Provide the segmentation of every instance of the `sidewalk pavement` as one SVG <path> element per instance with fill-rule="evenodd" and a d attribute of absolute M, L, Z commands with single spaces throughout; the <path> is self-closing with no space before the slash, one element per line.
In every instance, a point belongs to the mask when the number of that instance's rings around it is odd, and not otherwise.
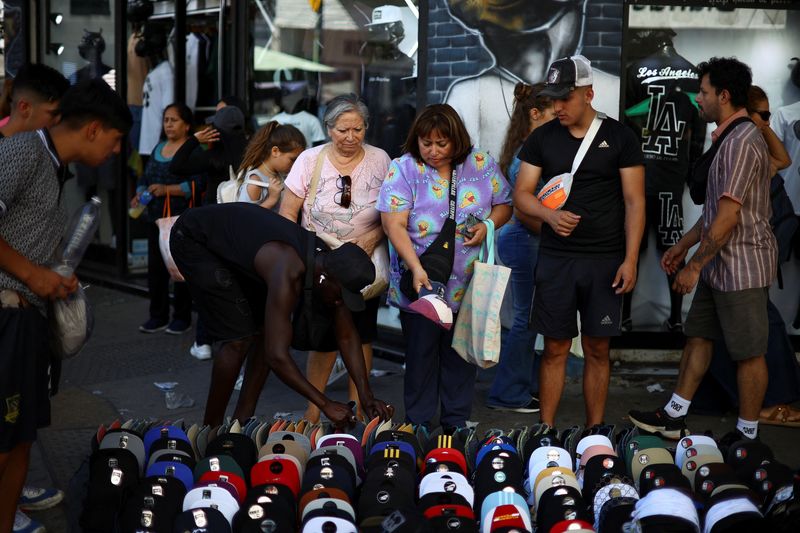
<path fill-rule="evenodd" d="M 92 339 L 78 356 L 65 362 L 59 392 L 52 400 L 52 425 L 40 432 L 33 450 L 28 480 L 30 485 L 59 488 L 67 492 L 65 502 L 50 510 L 30 514 L 33 518 L 43 523 L 50 533 L 78 532 L 69 525 L 81 508 L 79 496 L 68 491 L 70 480 L 89 452 L 90 440 L 100 424 L 107 424 L 116 419 L 149 418 L 164 420 L 184 420 L 188 425 L 201 422 L 211 368 L 211 361 L 199 361 L 188 355 L 194 333 L 178 335 L 140 333 L 137 327 L 148 318 L 148 301 L 143 298 L 94 285 L 87 291 L 93 304 L 96 323 Z M 654 407 L 665 402 L 674 384 L 674 378 L 654 373 L 652 378 L 634 380 L 622 375 L 625 366 L 614 365 L 605 421 L 621 426 L 628 423 L 625 417 L 628 410 Z M 494 373 L 490 370 L 479 372 L 472 419 L 485 427 L 513 428 L 538 422 L 538 414 L 524 415 L 490 410 L 483 405 Z M 295 418 L 302 416 L 307 402 L 271 375 L 261 396 L 256 413 L 261 418 L 271 418 L 277 413 L 289 413 Z M 376 358 L 374 366 L 388 374 L 370 379 L 375 395 L 400 408 L 395 420 L 402 420 L 402 365 Z M 777 459 L 794 467 L 800 466 L 800 455 L 794 443 L 800 434 L 799 429 L 761 426 L 761 439 L 772 447 Z M 568 380 L 559 412 L 559 427 L 583 423 L 583 403 L 580 381 Z M 732 413 L 725 418 L 690 415 L 690 428 L 699 431 L 710 429 L 719 437 L 735 426 L 737 416 Z M 178 381 L 177 390 L 195 400 L 194 408 L 166 409 L 164 394 L 153 382 Z M 342 379 L 330 387 L 329 394 L 337 400 L 346 400 L 347 381 Z M 659 382 L 665 392 L 649 394 L 645 385 Z M 305 368 L 305 354 L 297 353 L 295 359 L 301 370 Z M 229 412 L 237 400 L 235 391 Z"/>

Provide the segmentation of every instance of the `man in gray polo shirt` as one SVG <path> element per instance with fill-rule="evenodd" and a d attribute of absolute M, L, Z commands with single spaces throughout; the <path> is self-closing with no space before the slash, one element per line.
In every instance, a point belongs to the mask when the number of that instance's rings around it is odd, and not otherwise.
<path fill-rule="evenodd" d="M 18 134 L 0 143 L 0 488 L 0 531 L 11 531 L 14 523 L 31 520 L 15 511 L 26 476 L 31 447 L 38 429 L 50 424 L 50 388 L 49 369 L 52 355 L 47 341 L 49 334 L 46 316 L 46 302 L 63 298 L 76 290 L 78 282 L 74 275 L 68 279 L 48 269 L 67 220 L 61 195 L 68 162 L 79 162 L 91 166 L 101 165 L 112 153 L 119 153 L 121 137 L 131 128 L 132 119 L 127 107 L 113 90 L 102 80 L 92 80 L 72 87 L 64 94 L 59 107 L 61 122 L 50 128 Z"/>
<path fill-rule="evenodd" d="M 752 76 L 750 67 L 732 58 L 714 58 L 697 66 L 702 86 L 696 98 L 701 118 L 718 125 L 711 135 L 718 150 L 708 166 L 706 196 L 702 216 L 678 243 L 664 254 L 660 265 L 668 274 L 677 273 L 673 287 L 678 293 L 687 294 L 697 287 L 684 327 L 687 340 L 681 362 L 677 386 L 671 398 L 664 407 L 652 412 L 633 411 L 629 413 L 631 421 L 640 428 L 678 439 L 686 428 L 685 419 L 691 400 L 708 368 L 713 355 L 713 340 L 723 339 L 732 358 L 736 362 L 740 404 L 737 428 L 722 439 L 728 441 L 757 438 L 759 413 L 767 386 L 768 376 L 765 359 L 768 337 L 767 299 L 769 287 L 775 278 L 777 265 L 777 245 L 769 224 L 771 212 L 768 148 L 760 132 L 749 119 L 745 107 Z M 690 248 L 699 242 L 699 247 L 685 267 L 679 269 Z M 716 141 L 724 134 L 724 140 Z"/>

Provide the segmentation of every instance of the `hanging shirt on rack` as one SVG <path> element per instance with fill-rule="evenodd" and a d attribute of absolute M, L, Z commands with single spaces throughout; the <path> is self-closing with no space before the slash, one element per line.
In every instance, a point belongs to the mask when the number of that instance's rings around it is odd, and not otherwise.
<path fill-rule="evenodd" d="M 174 102 L 174 76 L 172 67 L 168 61 L 163 61 L 145 77 L 143 89 L 143 107 L 139 149 L 140 154 L 150 154 L 158 143 L 162 127 L 163 115 L 165 107 Z"/>
<path fill-rule="evenodd" d="M 700 85 L 695 66 L 676 52 L 670 45 L 660 52 L 629 64 L 627 71 L 627 86 L 624 116 L 626 122 L 636 133 L 640 140 L 644 158 L 646 196 L 656 196 L 663 191 L 682 191 L 692 164 L 701 155 L 705 138 L 706 126 L 700 117 L 694 101 Z"/>
<path fill-rule="evenodd" d="M 199 45 L 199 39 L 194 33 L 190 33 L 186 39 L 186 66 L 185 89 L 185 102 L 187 106 L 194 110 L 197 104 L 198 86 L 198 76 L 199 56 L 200 52 Z"/>

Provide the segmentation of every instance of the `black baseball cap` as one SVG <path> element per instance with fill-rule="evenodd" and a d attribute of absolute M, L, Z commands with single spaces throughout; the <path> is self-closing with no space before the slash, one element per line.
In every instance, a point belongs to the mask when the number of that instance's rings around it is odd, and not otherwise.
<path fill-rule="evenodd" d="M 585 57 L 581 55 L 575 55 L 570 57 L 558 59 L 551 64 L 548 70 L 545 86 L 540 93 L 541 95 L 556 99 L 561 99 L 566 98 L 573 89 L 577 87 L 590 86 L 593 82 L 592 70 L 590 61 Z"/>
<path fill-rule="evenodd" d="M 341 287 L 342 299 L 348 309 L 355 312 L 365 310 L 365 304 L 361 290 L 375 281 L 375 268 L 369 256 L 358 246 L 352 243 L 346 243 L 341 246 L 325 253 L 323 263 L 325 272 L 333 276 Z"/>
<path fill-rule="evenodd" d="M 232 105 L 228 105 L 218 110 L 214 115 L 206 118 L 206 123 L 213 125 L 213 127 L 227 134 L 244 131 L 245 118 L 243 112 L 237 107 Z"/>

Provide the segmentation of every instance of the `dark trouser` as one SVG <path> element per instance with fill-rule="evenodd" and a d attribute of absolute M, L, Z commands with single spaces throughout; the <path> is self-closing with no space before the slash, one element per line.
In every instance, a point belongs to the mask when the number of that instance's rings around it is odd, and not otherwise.
<path fill-rule="evenodd" d="M 453 331 L 444 330 L 428 319 L 418 314 L 401 311 L 400 316 L 403 334 L 407 341 L 405 359 L 404 400 L 406 420 L 415 424 L 429 424 L 440 406 L 440 425 L 445 426 L 464 427 L 471 411 L 477 367 L 466 362 L 451 348 Z"/>
<path fill-rule="evenodd" d="M 150 301 L 150 317 L 165 323 L 169 321 L 170 304 L 169 299 L 169 289 L 170 275 L 164 263 L 159 247 L 159 227 L 153 223 L 148 225 L 148 286 Z M 173 318 L 191 322 L 191 299 L 188 287 L 185 282 L 174 282 L 174 313 Z"/>

